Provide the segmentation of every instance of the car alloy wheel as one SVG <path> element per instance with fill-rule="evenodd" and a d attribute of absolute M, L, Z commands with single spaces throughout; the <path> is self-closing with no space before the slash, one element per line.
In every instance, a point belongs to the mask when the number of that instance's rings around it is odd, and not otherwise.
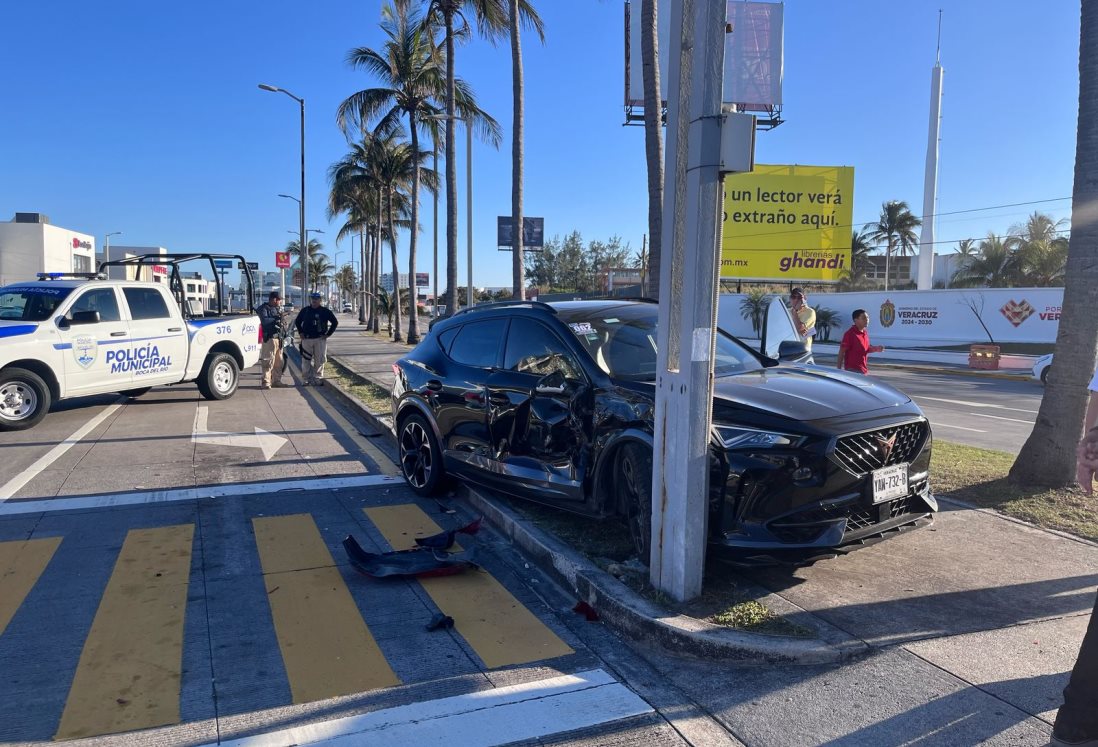
<path fill-rule="evenodd" d="M 11 421 L 19 421 L 24 419 L 34 412 L 37 407 L 37 396 L 32 387 L 21 381 L 7 381 L 0 388 L 0 418 Z"/>
<path fill-rule="evenodd" d="M 430 495 L 436 491 L 442 478 L 442 468 L 441 453 L 432 431 L 422 415 L 414 414 L 408 416 L 401 428 L 400 449 L 401 471 L 410 488 L 421 495 Z"/>
<path fill-rule="evenodd" d="M 646 564 L 650 562 L 651 542 L 651 497 L 652 463 L 650 452 L 641 444 L 627 444 L 618 453 L 616 474 L 618 478 L 619 501 L 625 512 L 628 528 L 636 551 L 640 560 Z"/>

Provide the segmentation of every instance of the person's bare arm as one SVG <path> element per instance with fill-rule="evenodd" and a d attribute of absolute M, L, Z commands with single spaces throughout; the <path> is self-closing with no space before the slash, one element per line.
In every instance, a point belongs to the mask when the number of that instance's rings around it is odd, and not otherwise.
<path fill-rule="evenodd" d="M 841 344 L 839 349 L 837 362 L 836 367 L 840 370 L 844 369 L 844 364 L 846 349 L 846 344 Z"/>
<path fill-rule="evenodd" d="M 876 353 L 883 352 L 885 349 L 883 345 L 873 345 L 868 348 L 868 353 Z"/>

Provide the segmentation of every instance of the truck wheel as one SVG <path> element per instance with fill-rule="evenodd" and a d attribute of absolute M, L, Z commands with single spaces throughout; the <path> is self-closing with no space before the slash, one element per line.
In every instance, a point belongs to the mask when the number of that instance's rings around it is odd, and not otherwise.
<path fill-rule="evenodd" d="M 209 357 L 196 383 L 200 392 L 204 398 L 212 400 L 223 400 L 232 396 L 236 391 L 239 381 L 239 368 L 235 360 L 231 355 L 224 353 L 218 353 Z"/>
<path fill-rule="evenodd" d="M 151 387 L 143 387 L 141 388 L 137 388 L 119 391 L 119 394 L 125 396 L 134 398 L 139 397 L 151 390 Z"/>
<path fill-rule="evenodd" d="M 19 368 L 8 368 L 0 372 L 0 430 L 10 431 L 27 429 L 37 424 L 47 413 L 51 404 L 51 395 L 48 387 L 41 377 L 30 371 Z"/>

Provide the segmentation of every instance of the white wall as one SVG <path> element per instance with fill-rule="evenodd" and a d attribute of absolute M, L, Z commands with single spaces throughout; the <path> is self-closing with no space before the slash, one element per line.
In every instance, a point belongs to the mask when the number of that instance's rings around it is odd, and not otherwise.
<path fill-rule="evenodd" d="M 93 236 L 42 223 L 28 223 L 0 222 L 0 285 L 33 279 L 37 272 L 74 272 L 74 257 L 82 257 L 88 271 L 95 271 L 95 240 Z"/>
<path fill-rule="evenodd" d="M 850 325 L 853 310 L 862 308 L 867 311 L 870 321 L 870 334 L 874 343 L 904 347 L 982 343 L 989 341 L 975 314 L 964 302 L 972 300 L 978 310 L 982 307 L 981 317 L 996 342 L 1054 343 L 1056 337 L 1063 296 L 1063 288 L 1009 288 L 1005 289 L 981 289 L 810 294 L 808 301 L 814 307 L 823 307 L 838 312 L 842 324 L 832 330 L 831 339 L 836 341 Z M 739 304 L 741 296 L 728 294 L 720 296 L 719 317 L 722 328 L 727 323 L 734 335 L 745 323 L 740 319 Z"/>

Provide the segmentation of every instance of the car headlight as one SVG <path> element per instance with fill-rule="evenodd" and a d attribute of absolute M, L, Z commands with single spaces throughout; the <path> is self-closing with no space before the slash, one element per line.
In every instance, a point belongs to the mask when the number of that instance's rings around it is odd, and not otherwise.
<path fill-rule="evenodd" d="M 735 426 L 717 425 L 713 427 L 714 437 L 727 449 L 790 447 L 795 447 L 803 443 L 804 437 L 778 432 L 760 430 Z"/>

